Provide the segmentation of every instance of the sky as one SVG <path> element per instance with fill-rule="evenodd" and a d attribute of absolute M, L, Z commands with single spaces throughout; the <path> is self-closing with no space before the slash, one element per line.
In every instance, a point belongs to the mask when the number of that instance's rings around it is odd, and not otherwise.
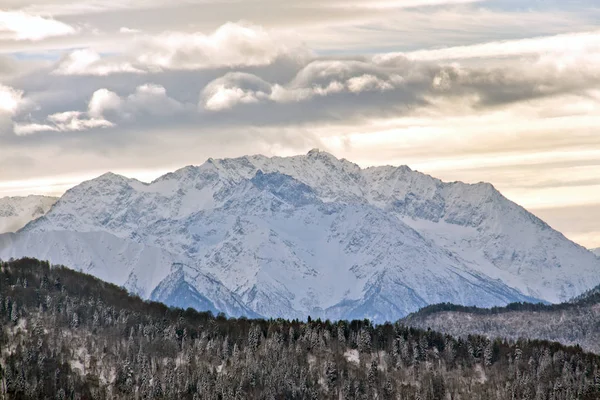
<path fill-rule="evenodd" d="M 59 194 L 83 180 L 111 171 L 146 181 L 185 165 L 202 163 L 208 158 L 234 157 L 248 154 L 291 155 L 318 148 L 361 165 L 405 165 L 447 181 L 490 182 L 510 199 L 516 201 L 577 242 L 588 247 L 600 247 L 600 3 L 596 0 L 328 0 L 79 0 L 0 0 L 0 195 Z"/>

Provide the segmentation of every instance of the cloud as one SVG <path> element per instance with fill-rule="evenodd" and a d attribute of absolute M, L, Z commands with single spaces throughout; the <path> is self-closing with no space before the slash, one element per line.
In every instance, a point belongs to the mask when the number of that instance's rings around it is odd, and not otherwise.
<path fill-rule="evenodd" d="M 117 123 L 130 126 L 141 123 L 141 117 L 145 121 L 154 121 L 183 112 L 193 110 L 193 106 L 181 103 L 168 96 L 165 88 L 160 85 L 148 83 L 137 87 L 134 92 L 123 98 L 116 93 L 105 88 L 97 90 L 93 93 L 88 103 L 86 111 L 68 111 L 58 112 L 47 116 L 44 123 L 32 122 L 18 122 L 13 129 L 16 135 L 23 136 L 46 132 L 74 132 L 100 128 L 116 128 Z"/>
<path fill-rule="evenodd" d="M 161 117 L 170 116 L 184 110 L 185 106 L 176 100 L 168 96 L 165 87 L 155 84 L 144 84 L 136 88 L 135 92 L 127 97 L 124 103 L 123 109 L 127 115 L 144 114 L 148 114 Z"/>
<path fill-rule="evenodd" d="M 193 70 L 147 70 L 147 74 L 77 75 L 42 75 L 34 79 L 27 77 L 19 81 L 30 99 L 40 99 L 39 106 L 26 121 L 43 125 L 47 115 L 68 110 L 84 110 L 91 117 L 101 117 L 117 126 L 143 130 L 150 126 L 194 127 L 200 125 L 213 128 L 257 126 L 316 125 L 342 121 L 350 125 L 369 119 L 408 116 L 419 108 L 439 116 L 479 113 L 497 107 L 579 92 L 600 85 L 600 53 L 587 53 L 582 59 L 576 51 L 555 57 L 515 58 L 509 65 L 489 66 L 431 61 L 414 60 L 401 53 L 353 57 L 315 56 L 305 59 L 278 59 L 266 65 L 222 66 Z M 82 56 L 68 59 L 83 61 L 72 63 L 70 72 L 82 72 L 107 65 L 108 61 L 96 53 L 78 50 Z M 56 88 L 66 88 L 76 86 L 77 91 L 57 92 Z M 556 116 L 555 106 L 547 110 Z M 584 113 L 592 106 L 582 105 Z M 61 68 L 66 59 L 59 61 Z M 114 56 L 110 61 L 117 65 Z"/>
<path fill-rule="evenodd" d="M 165 69 L 197 69 L 221 67 L 257 66 L 272 64 L 277 58 L 285 55 L 290 56 L 304 56 L 307 51 L 297 46 L 293 48 L 286 45 L 284 40 L 275 37 L 262 27 L 256 26 L 232 23 L 226 23 L 209 35 L 200 33 L 188 34 L 175 32 L 162 34 L 154 37 L 148 38 L 141 43 L 140 53 L 137 57 L 138 63 L 151 67 Z"/>
<path fill-rule="evenodd" d="M 89 115 L 96 117 L 100 117 L 104 115 L 106 111 L 116 111 L 120 109 L 123 102 L 121 98 L 115 93 L 106 89 L 100 89 L 94 92 L 88 106 L 88 111 Z"/>
<path fill-rule="evenodd" d="M 0 113 L 10 114 L 14 114 L 17 110 L 22 101 L 23 97 L 23 91 L 6 86 L 0 84 Z"/>
<path fill-rule="evenodd" d="M 237 104 L 242 103 L 256 103 L 261 99 L 265 99 L 269 98 L 272 89 L 269 83 L 256 76 L 251 74 L 250 73 L 230 73 L 209 83 L 202 92 L 201 98 L 201 106 L 210 111 L 219 111 L 231 108 Z"/>
<path fill-rule="evenodd" d="M 207 111 L 220 111 L 229 109 L 238 104 L 250 104 L 267 101 L 279 103 L 289 103 L 307 101 L 315 97 L 323 97 L 343 93 L 352 93 L 357 95 L 363 92 L 382 92 L 398 88 L 403 85 L 404 80 L 398 73 L 381 70 L 375 65 L 360 61 L 344 60 L 329 60 L 325 61 L 313 61 L 299 71 L 293 79 L 286 84 L 269 83 L 257 76 L 245 73 L 230 73 L 209 83 L 203 91 L 201 103 Z"/>
<path fill-rule="evenodd" d="M 107 89 L 100 89 L 94 92 L 88 104 L 88 115 L 98 118 L 105 118 L 109 115 L 114 118 L 129 124 L 138 123 L 138 117 L 143 117 L 152 120 L 168 117 L 192 109 L 191 105 L 186 105 L 168 96 L 166 89 L 160 85 L 150 83 L 146 83 L 135 88 L 134 92 L 125 97 L 121 97 L 116 93 Z"/>
<path fill-rule="evenodd" d="M 119 33 L 126 34 L 132 34 L 141 33 L 141 30 L 137 29 L 134 29 L 126 27 L 122 27 L 119 29 Z"/>
<path fill-rule="evenodd" d="M 95 117 L 79 111 L 68 111 L 49 115 L 47 118 L 47 123 L 40 124 L 38 123 L 21 123 L 15 124 L 14 131 L 17 136 L 24 136 L 36 134 L 44 132 L 75 132 L 84 131 L 97 128 L 103 128 L 114 127 L 113 123 L 102 118 Z"/>
<path fill-rule="evenodd" d="M 93 75 L 104 76 L 119 73 L 143 73 L 146 71 L 136 68 L 127 61 L 109 60 L 105 60 L 97 53 L 89 49 L 80 49 L 67 54 L 59 63 L 53 73 L 59 75 Z"/>
<path fill-rule="evenodd" d="M 297 73 L 295 78 L 286 86 L 275 86 L 273 92 L 272 99 L 279 102 L 304 101 L 316 96 L 326 96 L 344 92 L 358 94 L 362 92 L 381 92 L 401 87 L 404 79 L 400 74 L 407 72 L 402 70 L 386 71 L 367 61 L 345 60 L 318 60 L 310 63 Z"/>
<path fill-rule="evenodd" d="M 42 132 L 58 131 L 58 128 L 55 126 L 46 124 L 30 123 L 18 123 L 20 124 L 15 124 L 14 129 L 15 134 L 19 136 L 23 136 L 35 134 Z"/>
<path fill-rule="evenodd" d="M 94 75 L 103 76 L 119 73 L 154 73 L 171 70 L 193 70 L 264 66 L 272 64 L 280 58 L 286 57 L 296 60 L 306 59 L 310 54 L 306 48 L 288 37 L 277 37 L 261 27 L 239 23 L 226 23 L 210 34 L 199 33 L 167 32 L 156 35 L 137 35 L 135 40 L 121 56 L 103 56 L 90 49 L 79 49 L 67 54 L 60 62 L 53 73 L 61 75 Z M 134 31 L 127 28 L 121 28 L 121 33 L 131 33 Z"/>
<path fill-rule="evenodd" d="M 548 55 L 552 56 L 577 53 L 582 54 L 590 52 L 598 53 L 600 49 L 600 30 L 590 32 L 571 33 L 549 36 L 512 40 L 499 41 L 463 46 L 459 46 L 430 50 L 421 50 L 402 54 L 411 59 L 424 61 L 443 60 L 460 60 L 476 58 L 490 58 L 499 57 L 506 58 L 525 55 Z M 396 53 L 380 55 L 377 59 L 381 62 L 394 57 Z"/>
<path fill-rule="evenodd" d="M 56 126 L 57 130 L 64 132 L 75 131 L 82 131 L 94 128 L 105 128 L 114 126 L 114 124 L 106 120 L 100 118 L 90 117 L 79 111 L 70 111 L 50 115 L 47 120 L 51 122 Z"/>
<path fill-rule="evenodd" d="M 76 29 L 71 26 L 56 20 L 28 14 L 23 12 L 15 11 L 0 11 L 0 38 L 16 40 L 25 40 L 38 41 L 49 37 L 71 35 L 75 33 Z"/>

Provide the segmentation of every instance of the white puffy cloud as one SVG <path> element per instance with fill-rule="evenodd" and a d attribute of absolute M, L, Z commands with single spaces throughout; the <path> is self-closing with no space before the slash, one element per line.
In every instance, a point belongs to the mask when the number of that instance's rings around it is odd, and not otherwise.
<path fill-rule="evenodd" d="M 76 33 L 76 29 L 68 24 L 52 19 L 29 14 L 19 11 L 0 11 L 0 38 L 4 39 L 19 40 L 29 40 L 36 41 L 44 39 L 48 37 L 70 35 Z"/>
<path fill-rule="evenodd" d="M 382 92 L 401 87 L 404 81 L 401 74 L 407 72 L 400 69 L 385 69 L 367 61 L 339 60 L 328 60 L 326 61 L 314 61 L 305 66 L 290 83 L 284 86 L 275 85 L 271 98 L 279 102 L 304 101 L 314 97 L 321 97 L 344 92 L 357 94 L 365 92 Z"/>
<path fill-rule="evenodd" d="M 168 96 L 166 90 L 163 86 L 149 83 L 137 87 L 134 92 L 123 98 L 116 93 L 105 88 L 97 90 L 92 94 L 87 106 L 87 111 L 65 111 L 48 115 L 43 123 L 35 122 L 19 122 L 14 125 L 14 133 L 19 136 L 30 135 L 45 132 L 69 132 L 84 131 L 97 128 L 111 128 L 116 127 L 117 123 L 134 124 L 139 122 L 137 117 L 143 116 L 144 120 L 175 115 L 188 109 L 193 110 L 193 106 L 188 107 Z"/>
<path fill-rule="evenodd" d="M 243 73 L 230 73 L 209 83 L 203 91 L 201 97 L 201 106 L 210 111 L 220 111 L 232 108 L 239 104 L 249 104 L 264 101 L 270 101 L 278 103 L 289 103 L 307 101 L 315 97 L 324 97 L 336 94 L 345 93 L 359 94 L 366 92 L 383 92 L 399 88 L 404 84 L 404 79 L 398 70 L 383 69 L 371 63 L 359 61 L 342 60 L 313 61 L 299 71 L 291 81 L 285 84 L 271 84 L 254 75 Z"/>
<path fill-rule="evenodd" d="M 224 76 L 213 81 L 206 86 L 201 95 L 201 106 L 210 111 L 219 111 L 231 108 L 237 104 L 242 103 L 248 104 L 257 102 L 264 99 L 268 99 L 271 91 L 271 85 L 267 82 L 254 75 L 246 73 L 229 73 Z"/>
<path fill-rule="evenodd" d="M 196 70 L 227 67 L 228 68 L 270 65 L 282 56 L 297 59 L 306 59 L 310 53 L 305 47 L 291 39 L 275 35 L 261 27 L 235 23 L 226 23 L 210 34 L 177 32 L 167 32 L 156 35 L 136 35 L 136 39 L 119 55 L 102 56 L 92 49 L 81 49 L 70 52 L 58 64 L 54 73 L 60 75 L 93 75 L 104 76 L 117 73 L 137 73 L 158 72 L 166 70 Z M 128 34 L 138 32 L 128 28 L 121 28 L 119 32 Z"/>
<path fill-rule="evenodd" d="M 130 63 L 126 61 L 114 60 L 105 60 L 97 53 L 89 49 L 80 49 L 67 54 L 59 63 L 53 73 L 59 75 L 93 75 L 104 76 L 117 73 L 144 73 L 144 71 L 135 67 Z"/>
<path fill-rule="evenodd" d="M 105 111 L 112 110 L 119 110 L 121 107 L 123 102 L 121 98 L 115 93 L 106 89 L 99 89 L 93 93 L 92 97 L 88 105 L 88 111 L 89 115 L 96 117 L 100 117 L 104 115 Z"/>
<path fill-rule="evenodd" d="M 101 118 L 105 118 L 109 113 L 116 118 L 132 122 L 140 115 L 150 116 L 159 118 L 173 115 L 186 110 L 186 105 L 168 96 L 165 86 L 149 83 L 137 86 L 134 92 L 125 97 L 121 97 L 116 93 L 107 89 L 100 89 L 94 92 L 88 104 L 88 109 L 87 114 L 92 117 Z"/>
<path fill-rule="evenodd" d="M 340 93 L 345 90 L 345 85 L 339 81 L 335 80 L 325 84 L 317 84 L 310 86 L 303 87 L 295 86 L 290 86 L 274 85 L 270 99 L 276 102 L 285 103 L 305 101 L 309 100 L 314 97 L 324 97 L 331 94 Z"/>
<path fill-rule="evenodd" d="M 16 112 L 23 99 L 23 91 L 19 90 L 0 84 L 0 113 L 12 114 Z"/>
<path fill-rule="evenodd" d="M 214 88 L 205 101 L 205 109 L 212 111 L 218 111 L 230 108 L 236 104 L 241 103 L 255 103 L 260 101 L 255 93 L 245 91 L 239 88 L 228 88 L 224 86 L 218 86 Z"/>
<path fill-rule="evenodd" d="M 185 70 L 224 67 L 254 66 L 267 65 L 275 61 L 280 56 L 287 55 L 304 56 L 308 52 L 297 45 L 286 45 L 286 41 L 280 37 L 276 37 L 262 27 L 233 23 L 226 23 L 211 34 L 171 32 L 148 38 L 141 42 L 137 57 L 138 63 L 152 68 Z"/>

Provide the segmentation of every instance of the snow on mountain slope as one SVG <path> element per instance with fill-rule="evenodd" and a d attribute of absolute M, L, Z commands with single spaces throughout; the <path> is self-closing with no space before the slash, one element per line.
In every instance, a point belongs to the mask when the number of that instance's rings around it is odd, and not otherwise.
<path fill-rule="evenodd" d="M 428 243 L 417 233 L 397 219 L 373 207 L 359 207 L 351 205 L 311 205 L 300 209 L 289 209 L 284 212 L 268 210 L 237 218 L 222 241 L 203 255 L 200 268 L 210 272 L 238 294 L 254 311 L 267 316 L 285 315 L 290 317 L 319 316 L 327 318 L 345 318 L 366 303 L 371 296 L 384 297 L 394 305 L 392 310 L 373 305 L 362 316 L 377 320 L 394 319 L 424 305 L 451 298 L 460 303 L 472 304 L 482 302 L 489 304 L 501 304 L 512 299 L 519 301 L 528 300 L 519 293 L 496 282 L 490 284 L 488 279 L 476 277 L 464 265 L 434 244 Z M 216 227 L 214 221 L 223 220 L 218 210 L 202 221 Z M 486 284 L 497 287 L 495 292 L 483 288 Z"/>
<path fill-rule="evenodd" d="M 55 231 L 51 232 L 24 232 L 0 235 L 0 260 L 27 256 L 49 261 L 53 264 L 69 266 L 93 275 L 101 279 L 124 287 L 131 292 L 139 295 L 144 298 L 151 298 L 179 306 L 184 305 L 170 301 L 176 293 L 181 295 L 182 285 L 176 285 L 173 281 L 173 266 L 189 262 L 187 258 L 174 255 L 159 248 L 122 239 L 105 232 L 88 232 Z M 196 290 L 203 292 L 207 303 L 190 303 L 189 306 L 202 306 L 206 304 L 216 304 L 218 308 L 210 307 L 205 309 L 225 311 L 232 316 L 253 315 L 252 311 L 244 306 L 239 299 L 219 282 L 207 276 L 195 276 Z M 157 287 L 162 287 L 162 293 L 153 293 Z"/>
<path fill-rule="evenodd" d="M 327 153 L 314 150 L 307 155 L 287 158 L 253 156 L 230 160 L 213 161 L 228 179 L 250 176 L 259 169 L 265 172 L 278 171 L 292 176 L 314 189 L 322 200 L 372 204 L 394 214 L 432 241 L 452 252 L 470 266 L 485 274 L 498 279 L 530 296 L 553 302 L 565 301 L 600 282 L 599 263 L 588 250 L 570 241 L 529 212 L 507 199 L 488 183 L 466 184 L 459 182 L 447 183 L 405 167 L 374 167 L 361 170 L 358 166 L 345 160 L 339 160 Z M 453 233 L 448 241 L 448 230 Z"/>
<path fill-rule="evenodd" d="M 596 248 L 594 249 L 590 249 L 591 252 L 598 257 L 600 257 L 600 248 Z"/>
<path fill-rule="evenodd" d="M 52 206 L 58 199 L 54 197 L 40 196 L 35 196 L 31 195 L 26 197 L 8 197 L 0 198 L 0 233 L 14 232 L 22 228 L 31 221 L 47 213 Z"/>
<path fill-rule="evenodd" d="M 229 290 L 218 280 L 188 265 L 180 263 L 172 264 L 171 272 L 153 291 L 150 296 L 151 300 L 160 301 L 168 305 L 184 308 L 190 307 L 215 313 L 222 312 L 233 317 L 245 316 L 252 318 L 262 317 L 243 304 L 240 298 Z"/>
<path fill-rule="evenodd" d="M 281 157 L 248 156 L 235 159 L 210 160 L 198 167 L 190 166 L 168 174 L 148 184 L 109 173 L 69 190 L 46 215 L 27 225 L 18 235 L 28 235 L 63 231 L 93 233 L 105 232 L 127 243 L 159 249 L 184 261 L 184 271 L 170 272 L 172 258 L 161 263 L 161 279 L 128 284 L 142 294 L 180 305 L 178 298 L 225 312 L 243 313 L 243 307 L 263 316 L 349 318 L 396 319 L 427 304 L 441 302 L 485 306 L 539 299 L 554 302 L 577 295 L 600 282 L 600 262 L 592 253 L 573 243 L 522 208 L 506 199 L 489 184 L 446 183 L 406 167 L 378 167 L 362 169 L 351 162 L 314 150 L 303 156 Z M 219 281 L 219 291 L 206 283 L 212 280 Z M 223 287 L 223 295 L 232 297 L 219 303 Z"/>
<path fill-rule="evenodd" d="M 48 261 L 54 264 L 66 265 L 96 276 L 101 279 L 125 287 L 131 291 L 142 296 L 149 295 L 148 288 L 152 288 L 159 284 L 169 272 L 164 267 L 179 261 L 178 257 L 158 248 L 120 239 L 106 232 L 90 232 L 54 231 L 56 232 L 24 232 L 0 235 L 0 258 L 5 259 L 21 257 L 25 255 Z"/>

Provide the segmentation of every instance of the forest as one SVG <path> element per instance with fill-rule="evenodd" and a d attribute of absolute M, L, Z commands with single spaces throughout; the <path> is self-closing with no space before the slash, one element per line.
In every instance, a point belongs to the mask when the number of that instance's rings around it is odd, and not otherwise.
<path fill-rule="evenodd" d="M 542 304 L 514 303 L 504 307 L 496 307 L 489 309 L 473 307 L 467 307 L 450 304 L 441 304 L 429 306 L 402 319 L 400 323 L 412 327 L 424 329 L 431 329 L 456 336 L 463 337 L 469 334 L 475 334 L 484 335 L 490 338 L 500 337 L 515 340 L 522 338 L 541 339 L 559 342 L 566 345 L 579 345 L 586 351 L 600 354 L 600 291 L 595 288 L 565 303 L 548 305 Z"/>
<path fill-rule="evenodd" d="M 130 295 L 123 289 L 82 273 L 34 259 L 20 259 L 0 264 L 0 399 L 370 399 L 452 400 L 465 399 L 600 400 L 600 356 L 586 352 L 580 347 L 539 340 L 490 339 L 479 335 L 456 337 L 434 331 L 411 328 L 400 322 L 375 325 L 368 321 L 272 320 L 227 319 L 224 315 L 173 308 Z"/>
<path fill-rule="evenodd" d="M 555 304 L 533 303 L 511 303 L 502 307 L 483 308 L 474 306 L 465 306 L 448 303 L 442 303 L 430 305 L 422 308 L 417 312 L 412 314 L 406 318 L 409 319 L 416 316 L 423 317 L 433 314 L 446 311 L 467 313 L 479 315 L 494 315 L 514 312 L 518 311 L 533 312 L 545 312 L 568 311 L 575 309 L 581 306 L 600 303 L 600 285 L 574 298 L 567 302 Z"/>

